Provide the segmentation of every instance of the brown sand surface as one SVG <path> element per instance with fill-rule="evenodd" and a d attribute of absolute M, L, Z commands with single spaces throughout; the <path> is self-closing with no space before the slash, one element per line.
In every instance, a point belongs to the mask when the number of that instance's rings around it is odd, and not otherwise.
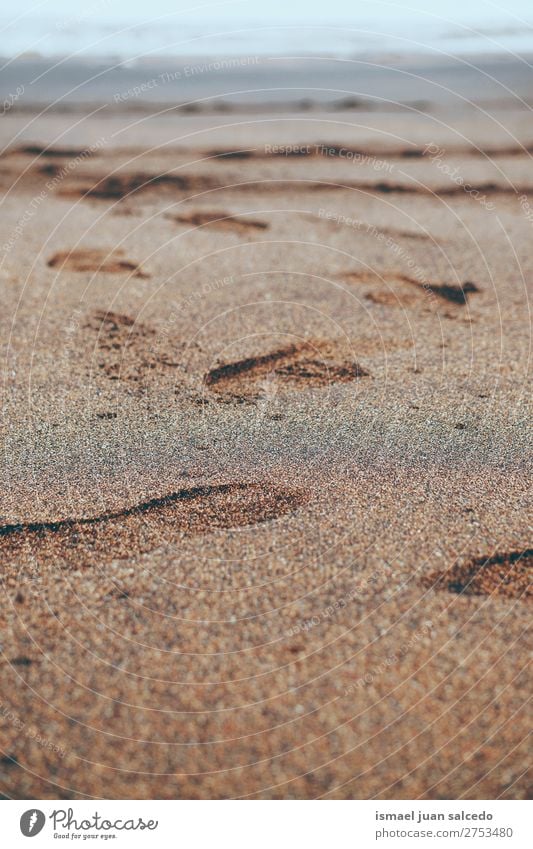
<path fill-rule="evenodd" d="M 8 798 L 525 798 L 529 791 L 528 635 L 531 595 L 531 316 L 533 171 L 529 112 L 509 107 L 487 111 L 448 108 L 447 114 L 377 113 L 222 115 L 78 116 L 10 114 L 0 129 L 3 369 L 0 558 L 1 609 L 0 792 Z M 299 145 L 299 155 L 272 152 L 272 145 Z M 423 149 L 430 144 L 443 148 L 438 161 Z"/>

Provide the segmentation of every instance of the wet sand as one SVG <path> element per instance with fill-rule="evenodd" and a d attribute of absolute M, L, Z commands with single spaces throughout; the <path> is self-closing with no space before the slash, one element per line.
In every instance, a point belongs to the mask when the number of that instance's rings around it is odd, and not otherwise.
<path fill-rule="evenodd" d="M 507 95 L 465 107 L 463 95 L 420 108 L 306 107 L 297 112 L 251 100 L 226 113 L 124 108 L 108 86 L 107 107 L 92 115 L 86 107 L 42 111 L 29 101 L 6 113 L 0 129 L 3 388 L 0 544 L 1 619 L 0 792 L 7 798 L 525 798 L 528 794 L 528 636 L 531 596 L 531 320 L 533 143 L 528 106 Z"/>

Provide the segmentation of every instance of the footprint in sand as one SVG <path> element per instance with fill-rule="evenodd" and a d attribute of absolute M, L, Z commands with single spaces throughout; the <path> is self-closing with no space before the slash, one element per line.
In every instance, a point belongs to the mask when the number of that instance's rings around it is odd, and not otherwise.
<path fill-rule="evenodd" d="M 367 181 L 348 181 L 316 180 L 312 179 L 277 181 L 248 179 L 241 181 L 238 174 L 232 175 L 230 185 L 225 185 L 207 174 L 191 174 L 179 173 L 151 174 L 143 172 L 103 175 L 98 178 L 74 177 L 59 189 L 57 196 L 67 198 L 80 198 L 92 200 L 119 200 L 143 192 L 180 196 L 218 189 L 230 188 L 232 192 L 239 191 L 267 194 L 282 192 L 288 190 L 292 193 L 332 191 L 339 192 L 360 191 L 366 194 L 393 194 L 438 197 L 465 196 L 464 187 L 455 185 L 431 188 L 421 188 L 410 183 L 397 183 L 380 180 L 375 182 Z M 532 187 L 525 185 L 511 187 L 488 182 L 472 186 L 472 194 L 514 196 L 530 192 Z M 220 152 L 217 158 L 224 159 L 233 154 L 233 159 L 250 158 L 230 152 Z M 308 154 L 295 153 L 296 157 Z"/>
<path fill-rule="evenodd" d="M 105 513 L 92 518 L 68 519 L 52 522 L 0 525 L 0 562 L 11 563 L 14 557 L 38 556 L 41 561 L 60 562 L 76 568 L 83 566 L 98 566 L 116 559 L 124 559 L 151 551 L 166 542 L 185 536 L 203 534 L 216 529 L 229 529 L 256 525 L 292 513 L 309 501 L 306 491 L 262 484 L 239 482 L 179 490 L 116 512 Z"/>
<path fill-rule="evenodd" d="M 69 158 L 71 159 L 83 157 L 84 159 L 88 157 L 97 155 L 95 150 L 76 148 L 63 148 L 45 147 L 38 145 L 26 145 L 15 150 L 15 152 L 30 156 L 50 158 Z"/>
<path fill-rule="evenodd" d="M 239 150 L 227 149 L 225 150 L 213 150 L 208 152 L 207 156 L 215 159 L 238 160 L 245 160 L 255 158 L 257 158 L 257 153 L 253 150 L 247 149 Z"/>
<path fill-rule="evenodd" d="M 268 229 L 268 223 L 264 221 L 235 216 L 223 211 L 198 211 L 186 214 L 172 215 L 167 215 L 166 217 L 178 223 L 183 224 L 190 225 L 194 227 L 208 227 L 221 230 L 232 231 L 241 234 L 251 231 L 255 231 Z"/>
<path fill-rule="evenodd" d="M 180 365 L 171 357 L 164 354 L 157 345 L 156 332 L 153 328 L 127 315 L 103 310 L 98 310 L 90 314 L 84 328 L 98 334 L 97 349 L 99 353 L 97 360 L 98 369 L 110 380 L 136 384 L 141 384 L 151 377 L 159 374 L 167 367 Z"/>
<path fill-rule="evenodd" d="M 137 263 L 123 258 L 123 251 L 119 250 L 112 251 L 93 249 L 78 249 L 69 251 L 58 252 L 48 261 L 47 265 L 52 268 L 78 272 L 86 272 L 91 271 L 105 273 L 129 273 L 138 278 L 146 279 L 150 276 L 143 271 Z"/>
<path fill-rule="evenodd" d="M 210 370 L 204 377 L 204 385 L 214 392 L 240 399 L 256 399 L 262 397 L 262 387 L 266 378 L 291 388 L 322 387 L 335 383 L 347 383 L 369 375 L 357 362 L 345 358 L 340 347 L 334 343 L 325 341 L 292 344 L 269 352 L 261 356 L 251 357 L 221 365 Z"/>
<path fill-rule="evenodd" d="M 110 176 L 104 176 L 88 185 L 85 179 L 81 182 L 75 181 L 58 191 L 59 196 L 69 198 L 73 197 L 94 200 L 119 200 L 130 197 L 141 192 L 172 193 L 199 192 L 219 187 L 219 183 L 207 176 L 201 175 L 187 175 L 134 173 L 135 174 L 118 174 Z"/>
<path fill-rule="evenodd" d="M 381 276 L 368 271 L 347 272 L 340 275 L 340 279 L 349 283 L 368 285 L 374 287 L 363 294 L 365 298 L 374 303 L 390 306 L 412 306 L 420 302 L 429 294 L 451 303 L 464 307 L 468 302 L 468 296 L 474 293 L 479 293 L 480 290 L 475 283 L 468 281 L 460 285 L 428 283 L 423 283 L 402 273 L 395 273 Z"/>
<path fill-rule="evenodd" d="M 432 573 L 424 579 L 424 584 L 432 588 L 464 595 L 488 595 L 529 600 L 533 595 L 532 573 L 533 563 L 533 548 L 509 553 L 501 553 L 488 557 L 481 556 L 473 559 L 464 564 L 454 564 L 450 569 Z"/>

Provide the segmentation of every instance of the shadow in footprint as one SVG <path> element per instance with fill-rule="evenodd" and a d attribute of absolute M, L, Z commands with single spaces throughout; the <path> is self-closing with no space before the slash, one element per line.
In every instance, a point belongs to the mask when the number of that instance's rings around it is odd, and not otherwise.
<path fill-rule="evenodd" d="M 270 352 L 262 356 L 250 357 L 213 368 L 204 376 L 204 384 L 212 391 L 240 398 L 256 398 L 260 394 L 261 386 L 266 378 L 294 388 L 323 387 L 333 383 L 346 383 L 369 375 L 357 362 L 345 359 L 338 345 L 330 342 L 319 341 L 294 344 Z"/>
<path fill-rule="evenodd" d="M 424 584 L 435 589 L 447 591 L 463 595 L 489 595 L 513 598 L 530 599 L 533 595 L 533 587 L 531 582 L 533 562 L 533 548 L 509 553 L 499 553 L 490 557 L 482 556 L 471 560 L 464 564 L 455 564 L 448 570 L 433 572 L 424 579 Z"/>
<path fill-rule="evenodd" d="M 430 284 L 421 287 L 427 289 L 439 297 L 450 302 L 461 305 L 467 305 L 467 295 L 474 293 L 479 293 L 479 288 L 473 283 L 468 281 L 461 285 L 435 284 Z M 416 284 L 420 286 L 422 284 Z"/>
<path fill-rule="evenodd" d="M 257 158 L 256 151 L 247 149 L 239 150 L 228 149 L 226 150 L 213 150 L 208 152 L 207 156 L 217 159 L 236 160 L 245 160 L 255 158 Z"/>
<path fill-rule="evenodd" d="M 185 536 L 207 533 L 215 529 L 228 529 L 256 525 L 294 512 L 308 501 L 308 495 L 302 490 L 243 482 L 182 489 L 158 498 L 151 499 L 120 511 L 105 513 L 96 517 L 0 526 L 0 562 L 11 562 L 14 557 L 30 556 L 78 568 L 82 566 L 95 566 L 117 559 L 124 559 L 148 552 L 165 543 Z"/>
<path fill-rule="evenodd" d="M 15 152 L 30 156 L 52 158 L 79 158 L 95 157 L 96 151 L 90 149 L 76 148 L 62 148 L 46 147 L 38 145 L 27 145 L 16 149 Z"/>
<path fill-rule="evenodd" d="M 373 289 L 365 293 L 365 298 L 375 303 L 390 306 L 412 306 L 425 295 L 430 294 L 460 306 L 466 305 L 470 294 L 479 293 L 480 289 L 475 283 L 467 281 L 461 285 L 447 284 L 425 283 L 400 273 L 380 274 L 365 270 L 360 272 L 346 272 L 340 275 L 341 280 L 350 283 L 373 285 Z M 413 294 L 409 293 L 409 286 Z M 415 295 L 414 289 L 418 290 Z"/>
<path fill-rule="evenodd" d="M 209 227 L 221 230 L 232 231 L 239 233 L 244 233 L 251 230 L 263 230 L 268 229 L 268 223 L 264 221 L 235 216 L 223 211 L 199 211 L 186 214 L 174 215 L 165 216 L 177 223 L 190 225 L 194 227 Z"/>

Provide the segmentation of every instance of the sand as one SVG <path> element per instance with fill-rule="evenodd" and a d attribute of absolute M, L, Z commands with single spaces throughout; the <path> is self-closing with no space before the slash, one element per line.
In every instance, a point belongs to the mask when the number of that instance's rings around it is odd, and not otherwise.
<path fill-rule="evenodd" d="M 419 107 L 338 106 L 302 105 L 299 111 L 263 100 L 200 113 L 146 105 L 145 112 L 115 102 L 108 84 L 109 107 L 91 114 L 100 88 L 62 110 L 25 101 L 5 115 L 0 132 L 3 370 L 0 559 L 1 604 L 0 789 L 5 798 L 524 798 L 532 791 L 528 782 L 528 628 L 531 605 L 531 254 L 533 182 L 529 107 L 506 93 L 466 106 L 462 94 Z M 470 98 L 476 80 L 459 75 Z"/>

